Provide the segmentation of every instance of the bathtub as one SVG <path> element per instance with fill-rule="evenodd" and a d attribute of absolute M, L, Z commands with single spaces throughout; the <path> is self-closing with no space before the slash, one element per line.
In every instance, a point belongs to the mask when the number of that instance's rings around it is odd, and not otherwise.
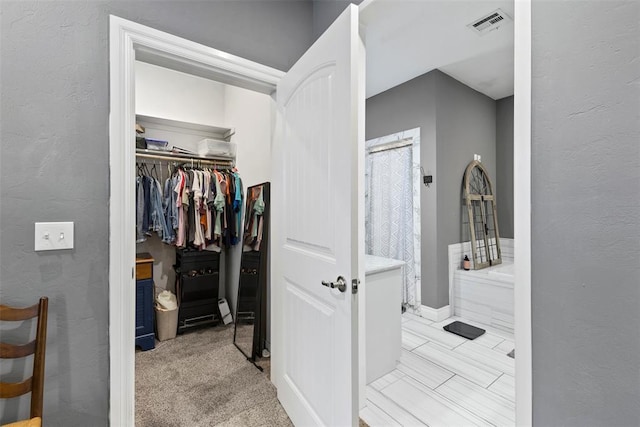
<path fill-rule="evenodd" d="M 510 334 L 514 333 L 514 267 L 512 253 L 513 239 L 501 239 L 501 246 L 503 250 L 503 263 L 498 265 L 479 270 L 472 270 L 466 271 L 460 268 L 460 256 L 464 257 L 466 247 L 461 243 L 458 251 L 450 249 L 450 304 L 454 315 L 471 321 L 475 321 Z"/>
<path fill-rule="evenodd" d="M 480 270 L 468 270 L 470 271 L 461 270 L 465 273 L 468 273 L 473 275 L 476 274 L 480 277 L 485 277 L 485 275 L 492 276 L 490 277 L 496 276 L 507 279 L 508 277 L 513 282 L 514 272 L 514 266 L 513 262 L 506 261 L 501 264 Z"/>

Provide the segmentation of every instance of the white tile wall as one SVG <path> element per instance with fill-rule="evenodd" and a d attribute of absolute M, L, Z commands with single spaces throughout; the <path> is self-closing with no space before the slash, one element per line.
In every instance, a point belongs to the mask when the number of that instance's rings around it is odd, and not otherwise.
<path fill-rule="evenodd" d="M 494 274 L 490 269 L 464 271 L 461 267 L 466 253 L 473 264 L 470 241 L 456 244 L 449 245 L 449 275 L 450 303 L 453 315 L 481 323 L 512 334 L 514 330 L 514 308 L 513 291 L 514 283 L 513 276 L 509 274 Z M 505 264 L 513 264 L 513 239 L 500 238 L 503 265 L 497 265 L 496 269 L 504 268 Z"/>
<path fill-rule="evenodd" d="M 473 268 L 473 261 L 471 251 L 471 242 L 467 241 L 462 243 L 452 244 L 448 246 L 449 274 L 450 282 L 454 271 L 462 268 L 462 263 L 466 254 L 469 258 Z M 502 261 L 504 263 L 514 263 L 514 239 L 500 238 Z"/>

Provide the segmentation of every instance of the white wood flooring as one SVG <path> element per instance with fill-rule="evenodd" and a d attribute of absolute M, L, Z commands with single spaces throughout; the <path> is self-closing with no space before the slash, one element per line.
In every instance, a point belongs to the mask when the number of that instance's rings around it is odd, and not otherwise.
<path fill-rule="evenodd" d="M 453 316 L 443 322 L 434 322 L 405 312 L 402 323 L 402 354 L 397 369 L 369 384 L 366 391 L 367 405 L 360 413 L 360 417 L 371 427 L 384 426 L 515 426 L 515 405 L 514 360 L 506 355 L 515 348 L 513 337 L 502 331 L 490 330 L 485 326 Z M 472 341 L 444 331 L 442 327 L 455 320 L 460 320 L 487 330 L 485 334 Z"/>

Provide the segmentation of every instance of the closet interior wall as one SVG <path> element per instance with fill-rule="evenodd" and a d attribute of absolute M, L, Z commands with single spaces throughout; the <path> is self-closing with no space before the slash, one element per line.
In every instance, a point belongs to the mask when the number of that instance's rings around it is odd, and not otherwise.
<path fill-rule="evenodd" d="M 235 133 L 230 139 L 237 144 L 236 165 L 242 178 L 245 195 L 248 186 L 270 180 L 271 137 L 272 133 L 272 98 L 266 95 L 199 77 L 137 61 L 135 80 L 136 114 L 203 125 L 235 128 Z M 175 291 L 175 273 L 172 267 L 175 262 L 175 247 L 162 243 L 160 238 L 153 234 L 145 242 L 136 244 L 136 252 L 150 252 L 156 261 L 154 265 L 155 287 Z M 226 297 L 235 319 L 236 302 L 241 258 L 241 244 L 221 251 L 219 297 Z M 197 131 L 169 129 L 162 125 L 141 121 L 146 130 L 145 136 L 169 140 L 169 144 L 197 152 L 197 142 L 206 137 Z M 156 168 L 162 171 L 162 178 L 166 179 L 169 173 L 166 162 L 158 162 Z M 155 161 L 145 160 L 149 165 Z"/>

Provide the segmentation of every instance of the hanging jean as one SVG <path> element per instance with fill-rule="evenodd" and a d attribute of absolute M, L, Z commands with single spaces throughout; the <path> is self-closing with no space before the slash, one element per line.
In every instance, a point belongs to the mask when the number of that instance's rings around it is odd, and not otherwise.
<path fill-rule="evenodd" d="M 162 239 L 164 243 L 172 244 L 176 238 L 175 232 L 174 230 L 178 228 L 178 209 L 176 205 L 176 194 L 173 189 L 177 183 L 178 177 L 169 178 L 165 181 L 162 202 L 163 211 L 167 230 Z"/>
<path fill-rule="evenodd" d="M 160 185 L 158 181 L 152 178 L 149 178 L 150 182 L 150 196 L 149 194 L 150 202 L 149 208 L 150 216 L 150 230 L 157 232 L 158 236 L 164 240 L 169 233 L 169 231 L 165 219 L 162 202 L 162 194 Z"/>
<path fill-rule="evenodd" d="M 136 179 L 136 243 L 140 243 L 146 241 L 146 236 L 144 232 L 143 226 L 143 222 L 145 205 L 143 179 L 143 177 L 137 176 Z"/>

